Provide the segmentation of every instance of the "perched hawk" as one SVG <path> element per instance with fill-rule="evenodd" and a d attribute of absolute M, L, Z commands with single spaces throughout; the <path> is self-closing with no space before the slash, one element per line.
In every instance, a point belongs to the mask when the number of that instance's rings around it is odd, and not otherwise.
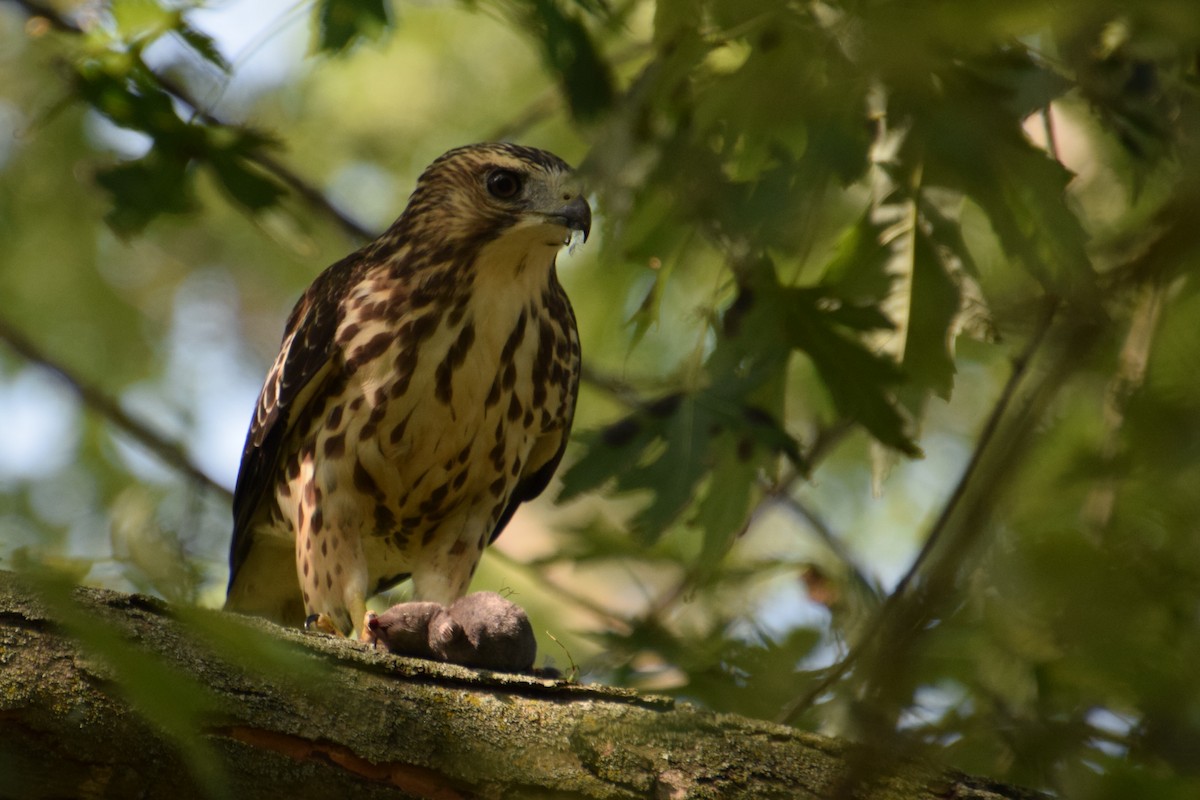
<path fill-rule="evenodd" d="M 465 593 L 485 546 L 499 535 L 519 504 L 542 493 L 561 458 L 571 426 L 579 381 L 579 343 L 573 311 L 555 273 L 556 254 L 575 232 L 588 235 L 592 215 L 569 166 L 549 152 L 508 144 L 478 144 L 449 151 L 426 168 L 404 212 L 381 237 L 324 271 L 301 297 L 288 319 L 281 348 L 263 386 L 246 441 L 233 503 L 234 527 L 226 608 L 294 624 L 319 613 L 346 635 L 362 623 L 366 599 L 412 575 L 415 600 L 450 604 Z"/>

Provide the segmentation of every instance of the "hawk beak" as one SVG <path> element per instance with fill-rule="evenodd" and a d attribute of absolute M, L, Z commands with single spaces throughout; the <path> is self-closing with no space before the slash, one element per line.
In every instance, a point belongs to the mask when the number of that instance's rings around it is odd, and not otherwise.
<path fill-rule="evenodd" d="M 584 241 L 586 242 L 591 229 L 591 210 L 589 205 L 582 195 L 578 195 L 565 205 L 548 214 L 552 221 L 574 231 L 582 232 Z"/>

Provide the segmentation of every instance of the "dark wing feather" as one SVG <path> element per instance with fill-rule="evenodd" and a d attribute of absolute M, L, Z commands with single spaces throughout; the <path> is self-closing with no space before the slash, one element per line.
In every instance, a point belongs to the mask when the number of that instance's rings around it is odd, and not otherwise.
<path fill-rule="evenodd" d="M 326 269 L 313 283 L 297 303 L 288 319 L 280 351 L 264 383 L 247 436 L 233 498 L 234 530 L 230 553 L 230 587 L 253 544 L 253 522 L 263 500 L 272 492 L 290 431 L 331 370 L 335 348 L 335 337 L 340 315 L 340 300 L 361 263 L 357 253 Z"/>
<path fill-rule="evenodd" d="M 545 490 L 564 454 L 569 438 L 569 425 L 562 431 L 562 442 L 557 451 L 546 463 L 528 475 L 524 475 L 518 483 L 491 534 L 489 542 L 494 542 L 509 522 L 520 504 L 535 498 Z"/>
<path fill-rule="evenodd" d="M 495 541 L 509 522 L 521 503 L 534 499 L 545 490 L 562 459 L 568 443 L 578 396 L 578 370 L 577 365 L 567 391 L 569 402 L 558 448 L 550 458 L 527 475 L 522 475 L 490 536 L 489 543 Z M 560 321 L 562 334 L 577 337 L 575 317 L 568 298 L 552 272 L 552 279 L 557 300 L 556 311 Z M 578 346 L 576 337 L 575 359 L 578 360 Z"/>
<path fill-rule="evenodd" d="M 578 386 L 577 377 L 569 391 L 570 404 L 567 410 L 566 422 L 561 431 L 561 440 L 557 449 L 549 459 L 530 473 L 523 475 L 513 491 L 490 536 L 489 543 L 494 542 L 505 528 L 521 503 L 532 500 L 538 496 L 547 488 L 553 475 L 562 459 L 568 443 L 577 398 Z"/>

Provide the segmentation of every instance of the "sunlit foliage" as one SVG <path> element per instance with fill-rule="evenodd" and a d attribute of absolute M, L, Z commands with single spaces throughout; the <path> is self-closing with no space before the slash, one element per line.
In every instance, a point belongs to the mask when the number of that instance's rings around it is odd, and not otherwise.
<path fill-rule="evenodd" d="M 863 2 L 531 0 L 423 4 L 356 0 L 228 5 L 141 0 L 55 5 L 0 0 L 0 338 L 0 566 L 55 566 L 81 581 L 155 593 L 179 604 L 221 602 L 229 497 L 249 410 L 291 302 L 318 270 L 391 221 L 424 163 L 451 146 L 499 136 L 554 150 L 584 170 L 598 211 L 595 240 L 560 263 L 581 324 L 587 379 L 557 503 L 524 511 L 486 562 L 476 588 L 513 588 L 547 636 L 541 652 L 560 665 L 578 661 L 586 677 L 674 693 L 712 707 L 856 737 L 901 755 L 917 747 L 955 767 L 1080 798 L 1194 797 L 1200 729 L 1200 384 L 1197 377 L 1200 166 L 1196 151 L 1200 15 L 1193 2 Z"/>

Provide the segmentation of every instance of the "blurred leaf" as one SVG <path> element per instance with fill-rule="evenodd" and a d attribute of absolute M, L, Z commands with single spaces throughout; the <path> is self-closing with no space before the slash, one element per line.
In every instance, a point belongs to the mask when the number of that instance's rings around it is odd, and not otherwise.
<path fill-rule="evenodd" d="M 185 23 L 181 23 L 176 31 L 184 41 L 203 58 L 222 72 L 227 74 L 231 72 L 231 67 L 220 51 L 212 37 Z"/>
<path fill-rule="evenodd" d="M 154 150 L 142 158 L 99 170 L 96 175 L 96 182 L 111 195 L 113 206 L 104 219 L 117 235 L 126 238 L 141 233 L 152 220 L 164 213 L 186 213 L 196 208 L 191 172 L 186 162 Z"/>
<path fill-rule="evenodd" d="M 913 112 L 918 120 L 906 138 L 899 158 L 908 164 L 922 163 L 922 184 L 958 190 L 983 208 L 1004 249 L 1052 293 L 1073 298 L 1084 305 L 1094 305 L 1097 299 L 1094 273 L 1084 247 L 1086 233 L 1066 201 L 1071 172 L 1026 140 L 1019 120 L 1003 114 L 1003 107 L 991 103 L 992 98 L 978 94 L 978 84 L 951 76 L 947 80 L 956 101 L 950 114 L 944 104 L 925 109 L 923 99 L 901 98 L 896 105 L 902 119 Z"/>
<path fill-rule="evenodd" d="M 587 29 L 579 18 L 563 11 L 556 0 L 532 0 L 537 32 L 542 52 L 547 64 L 557 75 L 574 118 L 580 121 L 592 120 L 611 106 L 613 101 L 613 79 L 609 65 L 599 52 Z"/>
<path fill-rule="evenodd" d="M 1003 103 L 1013 119 L 1023 119 L 1029 115 L 1047 108 L 1052 102 L 1071 89 L 1071 83 L 1060 74 L 1036 63 L 1027 50 L 1017 47 L 1000 47 L 993 51 L 961 62 L 962 72 L 977 82 L 977 90 Z"/>
<path fill-rule="evenodd" d="M 362 40 L 378 40 L 387 34 L 392 26 L 390 3 L 386 0 L 319 0 L 316 9 L 318 24 L 317 51 L 338 54 L 350 50 Z"/>
<path fill-rule="evenodd" d="M 786 318 L 788 337 L 793 346 L 805 352 L 813 361 L 836 406 L 847 417 L 861 424 L 879 441 L 910 456 L 918 456 L 922 453 L 908 433 L 908 424 L 891 397 L 887 388 L 901 383 L 902 374 L 893 362 L 872 352 L 833 325 L 829 315 L 822 315 L 814 305 L 804 303 L 810 299 L 792 292 L 792 298 L 797 301 Z"/>
<path fill-rule="evenodd" d="M 241 624 L 231 620 L 229 615 L 207 610 L 181 606 L 172 609 L 173 614 L 188 631 L 200 640 L 222 659 L 252 674 L 260 675 L 293 691 L 316 694 L 326 691 L 329 674 L 333 667 L 328 662 L 315 658 L 276 636 L 266 633 L 258 628 L 264 622 L 257 620 L 246 620 Z"/>
<path fill-rule="evenodd" d="M 754 270 L 753 275 L 726 317 L 726 327 L 732 329 L 737 341 L 731 352 L 740 355 L 740 369 L 746 369 L 749 363 L 770 361 L 788 353 L 787 348 L 801 350 L 811 359 L 836 406 L 843 415 L 861 424 L 879 441 L 910 456 L 919 455 L 920 451 L 907 432 L 907 422 L 892 398 L 891 390 L 901 384 L 904 376 L 894 361 L 871 351 L 849 331 L 864 325 L 884 327 L 890 324 L 884 316 L 874 311 L 851 307 L 844 311 L 844 302 L 820 289 L 780 286 L 769 263 L 764 262 Z"/>
<path fill-rule="evenodd" d="M 880 243 L 890 255 L 886 269 L 893 283 L 882 305 L 897 334 L 885 338 L 884 350 L 897 359 L 905 373 L 908 388 L 919 397 L 930 390 L 945 399 L 951 395 L 955 371 L 953 348 L 964 306 L 960 283 L 967 280 L 962 263 L 970 259 L 960 238 L 954 238 L 957 228 L 948 222 L 921 186 L 906 191 L 902 186 L 895 185 L 876 205 L 871 215 L 885 228 L 879 235 Z M 951 241 L 939 240 L 938 234 L 951 236 Z"/>
<path fill-rule="evenodd" d="M 961 299 L 958 287 L 941 262 L 931 242 L 925 236 L 917 236 L 913 250 L 910 299 L 907 317 L 902 366 L 909 381 L 922 388 L 927 387 L 942 398 L 948 398 L 952 391 L 955 372 L 952 344 L 955 334 L 954 323 L 960 312 Z"/>
<path fill-rule="evenodd" d="M 838 296 L 857 302 L 879 303 L 889 295 L 893 280 L 887 269 L 891 254 L 880 240 L 881 232 L 872 221 L 872 209 L 867 209 L 853 224 L 845 228 L 840 235 L 834 256 L 826 263 L 822 283 Z M 890 322 L 881 327 L 890 327 Z"/>
<path fill-rule="evenodd" d="M 738 13 L 729 15 L 729 22 L 742 36 L 738 38 L 747 53 L 745 59 L 735 70 L 723 74 L 715 68 L 713 77 L 699 86 L 695 115 L 695 128 L 706 133 L 723 135 L 723 149 L 740 176 L 755 175 L 781 154 L 797 160 L 807 149 L 811 94 L 825 72 L 822 62 L 809 57 L 820 34 L 784 4 L 738 4 Z M 786 74 L 786 82 L 774 79 Z"/>
<path fill-rule="evenodd" d="M 696 522 L 709 530 L 710 540 L 728 542 L 730 532 L 743 523 L 749 506 L 745 501 L 751 479 L 781 453 L 799 464 L 802 458 L 794 440 L 769 416 L 723 386 L 668 396 L 598 432 L 588 432 L 579 437 L 587 451 L 564 473 L 561 497 L 563 501 L 615 479 L 614 488 L 620 492 L 649 492 L 651 499 L 634 518 L 633 528 L 647 543 L 657 541 L 688 507 L 703 481 L 716 467 L 729 484 L 714 478 L 708 489 L 709 501 L 697 511 Z M 721 445 L 736 442 L 731 454 Z"/>
<path fill-rule="evenodd" d="M 694 36 L 702 19 L 695 13 L 697 5 L 691 0 L 662 0 L 654 4 L 654 43 L 660 48 L 677 46 L 680 38 Z"/>
<path fill-rule="evenodd" d="M 207 688 L 165 661 L 131 644 L 117 627 L 100 615 L 85 609 L 70 596 L 75 584 L 58 574 L 32 566 L 22 574 L 32 581 L 40 599 L 51 608 L 54 619 L 62 623 L 71 637 L 77 641 L 85 653 L 98 660 L 104 669 L 111 670 L 113 684 L 135 711 L 156 727 L 178 747 L 200 787 L 212 796 L 227 796 L 228 790 L 227 779 L 220 760 L 203 734 L 219 707 L 217 700 Z M 130 603 L 148 602 L 132 596 Z"/>
<path fill-rule="evenodd" d="M 675 262 L 673 258 L 664 264 L 660 261 L 651 262 L 657 265 L 654 271 L 652 283 L 643 300 L 629 321 L 633 327 L 630 345 L 631 352 L 644 337 L 647 331 L 659 323 L 661 307 L 665 285 L 668 281 Z"/>
<path fill-rule="evenodd" d="M 256 212 L 276 205 L 287 192 L 279 183 L 245 160 L 227 150 L 217 149 L 210 154 L 209 161 L 222 185 L 232 198 L 250 210 Z"/>
<path fill-rule="evenodd" d="M 174 28 L 178 18 L 176 12 L 169 7 L 154 0 L 113 0 L 108 5 L 108 10 L 117 26 L 118 33 L 126 40 L 137 41 L 143 46 Z"/>
<path fill-rule="evenodd" d="M 706 491 L 696 507 L 693 522 L 702 532 L 702 548 L 696 564 L 703 570 L 713 570 L 733 543 L 733 537 L 743 526 L 752 510 L 752 503 L 757 493 L 757 481 L 760 469 L 759 461 L 754 456 L 757 443 L 745 436 L 740 438 L 729 432 L 722 432 L 717 440 L 712 443 L 714 462 Z"/>
<path fill-rule="evenodd" d="M 78 65 L 78 78 L 77 87 L 81 97 L 117 126 L 143 132 L 156 139 L 165 141 L 182 138 L 190 127 L 178 115 L 170 96 L 161 88 L 140 62 L 109 54 L 106 58 L 86 61 Z M 203 140 L 202 132 L 192 133 L 192 140 Z"/>
<path fill-rule="evenodd" d="M 1060 30 L 1057 43 L 1068 71 L 1073 75 L 1077 90 L 1100 120 L 1105 131 L 1133 156 L 1135 190 L 1140 189 L 1147 169 L 1174 155 L 1181 140 L 1181 112 L 1188 99 L 1194 97 L 1197 73 L 1194 45 L 1182 42 L 1195 37 L 1194 22 L 1190 36 L 1172 37 L 1174 31 L 1154 30 L 1154 25 L 1139 24 L 1132 18 L 1095 15 L 1078 25 Z M 1181 18 L 1175 23 L 1188 27 Z"/>

